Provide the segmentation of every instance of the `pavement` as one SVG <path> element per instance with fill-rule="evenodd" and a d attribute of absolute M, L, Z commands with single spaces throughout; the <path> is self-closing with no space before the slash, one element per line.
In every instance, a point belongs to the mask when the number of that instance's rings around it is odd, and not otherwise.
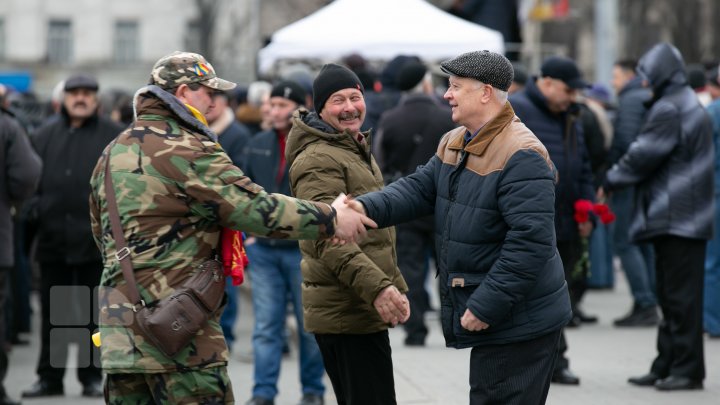
<path fill-rule="evenodd" d="M 660 392 L 652 388 L 642 388 L 629 385 L 626 381 L 628 377 L 646 373 L 655 354 L 656 328 L 617 328 L 612 326 L 612 320 L 625 314 L 631 306 L 631 299 L 623 275 L 617 272 L 615 289 L 588 291 L 583 306 L 586 313 L 599 315 L 599 323 L 567 330 L 568 354 L 571 370 L 582 378 L 579 386 L 551 385 L 547 405 L 673 405 L 680 404 L 707 405 L 720 403 L 720 339 L 705 339 L 705 353 L 707 376 L 704 390 L 692 391 Z M 404 333 L 400 327 L 390 331 L 395 373 L 396 392 L 399 405 L 451 405 L 468 403 L 468 376 L 469 350 L 456 350 L 445 347 L 436 313 L 430 313 L 426 319 L 431 330 L 425 347 L 405 347 L 403 343 Z M 236 328 L 236 347 L 228 367 L 237 404 L 243 404 L 251 397 L 253 368 L 251 349 L 252 313 L 248 286 L 242 286 L 240 290 L 241 302 L 240 318 Z M 19 399 L 21 391 L 29 387 L 35 379 L 35 365 L 39 351 L 39 340 L 36 334 L 28 335 L 31 344 L 24 346 L 15 346 L 10 356 L 10 367 L 4 384 L 11 397 Z M 293 342 L 289 353 L 283 360 L 278 387 L 280 391 L 275 403 L 279 405 L 296 405 L 301 395 L 298 368 L 297 347 Z M 102 400 L 80 397 L 81 386 L 76 379 L 74 370 L 69 369 L 64 379 L 66 396 L 43 399 L 23 400 L 23 404 L 42 405 L 101 404 Z M 337 405 L 329 380 L 326 376 L 327 393 L 325 397 L 327 405 Z M 291 330 L 295 327 L 289 319 Z"/>

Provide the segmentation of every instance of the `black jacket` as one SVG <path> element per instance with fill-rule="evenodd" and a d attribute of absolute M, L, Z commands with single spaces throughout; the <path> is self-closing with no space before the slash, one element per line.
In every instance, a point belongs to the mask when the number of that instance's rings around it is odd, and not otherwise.
<path fill-rule="evenodd" d="M 243 165 L 241 167 L 245 173 L 252 181 L 261 186 L 269 193 L 278 193 L 286 195 L 291 195 L 291 191 L 289 183 L 289 166 L 286 162 L 282 176 L 278 176 L 281 160 L 280 146 L 277 132 L 273 129 L 258 133 L 249 139 L 244 149 Z M 258 237 L 256 243 L 277 247 L 298 247 L 298 242 L 294 240 L 262 238 Z"/>
<path fill-rule="evenodd" d="M 109 119 L 96 115 L 90 118 L 80 128 L 70 128 L 67 112 L 63 111 L 62 119 L 56 120 L 38 130 L 36 134 L 31 138 L 35 149 L 43 162 L 42 174 L 37 194 L 33 204 L 38 228 L 38 242 L 36 257 L 39 262 L 61 262 L 67 264 L 77 264 L 100 261 L 101 257 L 92 236 L 89 213 L 90 177 L 103 149 L 120 133 L 123 128 Z"/>
<path fill-rule="evenodd" d="M 644 104 L 651 98 L 651 91 L 643 87 L 641 78 L 636 76 L 627 83 L 620 91 L 618 95 L 618 103 L 617 114 L 614 123 L 614 136 L 608 156 L 608 164 L 611 166 L 619 161 L 619 160 L 627 151 L 630 145 L 636 138 L 643 124 L 647 110 Z"/>
<path fill-rule="evenodd" d="M 551 159 L 558 171 L 558 181 L 556 185 L 555 202 L 555 222 L 557 239 L 561 241 L 573 240 L 578 238 L 577 224 L 574 218 L 574 203 L 579 199 L 594 200 L 595 193 L 589 156 L 578 115 L 577 106 L 571 106 L 572 111 L 560 114 L 554 114 L 547 107 L 547 101 L 537 86 L 534 80 L 529 80 L 525 88 L 521 91 L 512 95 L 510 101 L 517 115 L 522 121 L 537 137 L 547 149 Z"/>
<path fill-rule="evenodd" d="M 689 238 L 711 239 L 713 231 L 714 148 L 712 137 L 712 126 L 708 115 L 687 83 L 683 60 L 676 48 L 666 43 L 662 43 L 655 46 L 642 57 L 638 65 L 638 72 L 652 85 L 654 97 L 644 125 L 624 156 L 607 172 L 604 184 L 606 190 L 632 185 L 636 186 L 635 212 L 630 227 L 630 236 L 636 242 L 664 235 L 671 235 Z"/>
<path fill-rule="evenodd" d="M 25 132 L 20 125 L 12 116 L 10 112 L 0 108 L 0 168 L 2 168 L 0 172 L 0 267 L 9 267 L 14 265 L 13 238 L 13 222 L 11 214 L 11 207 L 16 206 L 24 200 L 32 196 L 37 186 L 41 170 L 41 161 L 32 148 Z"/>
<path fill-rule="evenodd" d="M 463 145 L 464 126 L 451 131 L 441 140 L 435 155 L 415 172 L 387 186 L 382 190 L 357 197 L 365 207 L 369 216 L 382 228 L 429 214 L 435 213 L 435 236 L 440 287 L 442 327 L 447 346 L 459 348 L 516 342 L 532 339 L 562 328 L 571 317 L 570 303 L 561 260 L 557 251 L 553 221 L 554 207 L 555 174 L 546 149 L 516 116 L 508 103 L 500 114 L 485 125 L 467 145 Z M 471 332 L 461 327 L 460 320 L 466 309 L 491 326 L 483 331 Z"/>

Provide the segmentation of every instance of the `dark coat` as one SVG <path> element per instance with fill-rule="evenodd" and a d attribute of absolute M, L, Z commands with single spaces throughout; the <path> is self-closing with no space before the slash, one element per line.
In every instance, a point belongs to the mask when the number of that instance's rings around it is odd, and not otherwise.
<path fill-rule="evenodd" d="M 625 84 L 618 94 L 618 106 L 616 116 L 614 123 L 614 136 L 608 156 L 608 164 L 611 166 L 618 162 L 621 157 L 626 153 L 630 145 L 636 138 L 643 124 L 647 110 L 645 103 L 652 97 L 650 89 L 642 87 L 642 82 L 641 78 L 636 76 Z"/>
<path fill-rule="evenodd" d="M 31 139 L 36 150 L 43 162 L 42 174 L 34 206 L 38 228 L 38 242 L 36 257 L 39 262 L 58 262 L 72 265 L 102 260 L 92 236 L 89 213 L 90 178 L 93 170 L 103 150 L 124 128 L 104 117 L 95 115 L 90 118 L 79 128 L 70 128 L 68 115 L 64 110 L 62 118 L 39 129 Z"/>
<path fill-rule="evenodd" d="M 281 161 L 280 146 L 277 132 L 273 130 L 259 132 L 251 138 L 245 147 L 242 167 L 244 172 L 252 181 L 261 186 L 269 193 L 277 193 L 287 195 L 291 195 L 289 180 L 289 164 L 285 164 L 282 177 L 278 179 L 279 166 Z M 258 237 L 256 243 L 277 247 L 298 247 L 298 242 L 294 240 L 262 238 Z"/>
<path fill-rule="evenodd" d="M 572 107 L 570 112 L 559 114 L 552 113 L 547 107 L 547 101 L 537 86 L 534 80 L 529 80 L 523 90 L 512 95 L 509 99 L 517 115 L 544 145 L 558 173 L 555 196 L 555 225 L 558 240 L 563 241 L 575 240 L 579 237 L 576 223 L 574 217 L 574 204 L 579 199 L 594 201 L 595 192 L 589 156 L 578 115 L 577 105 Z"/>
<path fill-rule="evenodd" d="M 244 164 L 243 160 L 246 146 L 252 135 L 249 129 L 244 125 L 235 120 L 234 114 L 228 108 L 228 115 L 219 119 L 224 120 L 229 119 L 223 129 L 217 132 L 218 140 L 224 151 L 227 153 L 234 165 L 242 169 Z"/>
<path fill-rule="evenodd" d="M 714 211 L 713 191 L 714 187 L 714 152 L 711 121 L 692 89 L 688 86 L 682 58 L 670 45 L 664 43 L 656 46 L 639 61 L 638 70 L 649 82 L 653 89 L 654 98 L 645 122 L 636 139 L 630 146 L 624 156 L 607 172 L 604 184 L 606 190 L 632 185 L 636 185 L 634 217 L 630 227 L 630 236 L 636 242 L 664 235 L 671 235 L 688 238 L 710 239 L 713 233 Z"/>
<path fill-rule="evenodd" d="M 10 112 L 0 108 L 0 166 L 2 170 L 0 174 L 0 267 L 10 267 L 14 265 L 14 245 L 13 224 L 11 209 L 33 195 L 36 189 L 40 176 L 42 165 L 41 160 L 34 151 L 25 132 L 17 121 L 12 116 Z"/>
<path fill-rule="evenodd" d="M 532 339 L 562 328 L 571 317 L 570 303 L 561 260 L 557 251 L 553 221 L 554 207 L 555 174 L 546 149 L 515 115 L 508 102 L 500 114 L 488 123 L 467 145 L 463 146 L 464 127 L 455 129 L 444 136 L 434 156 L 414 173 L 388 185 L 385 189 L 358 197 L 370 217 L 383 227 L 401 223 L 423 215 L 435 213 L 435 235 L 440 286 L 442 326 L 447 345 L 458 348 L 516 342 Z M 491 326 L 484 331 L 472 332 L 463 329 L 459 321 L 466 309 Z"/>

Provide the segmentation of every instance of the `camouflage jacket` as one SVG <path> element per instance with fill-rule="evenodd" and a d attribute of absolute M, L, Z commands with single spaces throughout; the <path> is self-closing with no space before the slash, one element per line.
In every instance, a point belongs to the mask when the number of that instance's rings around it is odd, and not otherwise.
<path fill-rule="evenodd" d="M 277 194 L 268 194 L 235 167 L 216 141 L 216 137 L 209 128 L 195 118 L 178 99 L 156 86 L 146 86 L 135 95 L 136 121 L 105 149 L 94 170 L 91 181 L 90 209 L 94 238 L 103 255 L 104 267 L 98 296 L 100 309 L 101 355 L 103 368 L 110 373 L 135 373 L 172 372 L 195 368 L 219 366 L 227 362 L 228 352 L 219 323 L 220 310 L 188 346 L 172 358 L 166 357 L 143 338 L 136 328 L 124 278 L 115 254 L 115 245 L 108 216 L 104 180 L 106 159 L 110 155 L 110 167 L 123 229 L 130 250 L 140 297 L 150 303 L 168 296 L 191 276 L 201 262 L 216 253 L 221 227 L 228 227 L 267 237 L 301 239 L 328 238 L 334 231 L 334 210 L 325 204 L 299 200 Z"/>

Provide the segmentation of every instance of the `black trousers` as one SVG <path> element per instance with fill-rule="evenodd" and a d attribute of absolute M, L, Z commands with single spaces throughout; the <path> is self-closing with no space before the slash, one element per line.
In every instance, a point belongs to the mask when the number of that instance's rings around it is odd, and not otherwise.
<path fill-rule="evenodd" d="M 409 319 L 403 325 L 406 332 L 406 341 L 424 341 L 428 331 L 424 319 L 424 315 L 430 308 L 429 294 L 425 286 L 428 273 L 428 255 L 434 257 L 434 242 L 432 229 L 418 225 L 415 220 L 411 223 L 396 225 L 397 237 L 397 251 L 398 265 L 409 289 L 407 295 L 411 311 Z M 426 219 L 421 219 L 422 224 L 426 223 Z"/>
<path fill-rule="evenodd" d="M 387 330 L 377 333 L 357 335 L 349 334 L 316 334 L 315 337 L 321 351 L 326 371 L 330 379 L 339 405 L 395 405 L 396 401 L 391 350 Z"/>
<path fill-rule="evenodd" d="M 63 263 L 40 263 L 41 277 L 41 351 L 36 371 L 39 378 L 55 386 L 61 386 L 65 372 L 69 343 L 78 343 L 77 378 L 83 385 L 101 381 L 102 377 L 99 361 L 99 350 L 93 344 L 90 337 L 97 329 L 97 307 L 96 288 L 99 284 L 101 272 L 103 267 L 101 262 L 96 262 L 78 265 L 67 265 Z"/>
<path fill-rule="evenodd" d="M 531 340 L 511 344 L 482 346 L 474 347 L 471 352 L 470 363 L 470 405 L 538 405 L 545 404 L 549 389 L 555 357 L 556 348 L 562 331 L 559 330 Z"/>
<path fill-rule="evenodd" d="M 662 378 L 670 375 L 690 378 L 701 382 L 705 377 L 703 334 L 703 298 L 704 266 L 707 241 L 673 236 L 664 236 L 652 239 L 655 250 L 657 295 L 664 319 L 658 327 L 657 346 L 658 353 L 650 370 Z"/>

